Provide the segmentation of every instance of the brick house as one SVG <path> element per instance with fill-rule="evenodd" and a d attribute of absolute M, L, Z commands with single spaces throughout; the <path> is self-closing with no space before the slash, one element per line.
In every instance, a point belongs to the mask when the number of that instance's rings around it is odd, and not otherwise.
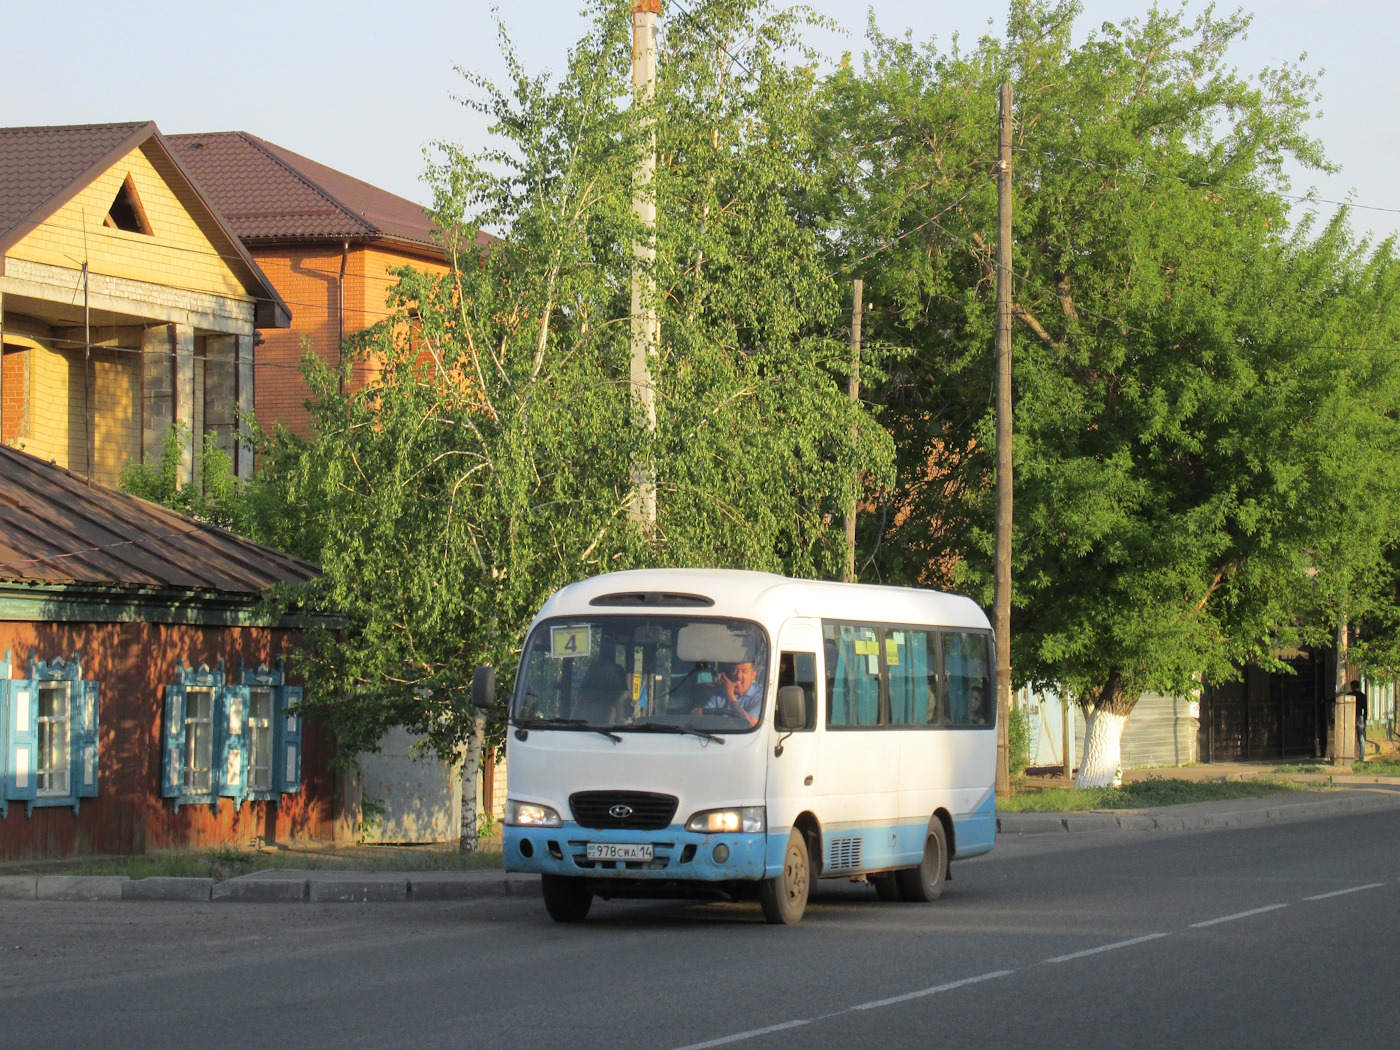
<path fill-rule="evenodd" d="M 390 270 L 407 265 L 436 274 L 448 272 L 445 249 L 431 219 L 421 206 L 246 132 L 221 132 L 170 136 L 170 144 L 293 310 L 294 320 L 287 330 L 266 333 L 257 358 L 255 415 L 264 428 L 278 421 L 300 436 L 308 436 L 307 386 L 299 371 L 304 341 L 327 365 L 340 366 L 343 339 L 387 317 L 385 300 L 396 279 Z M 350 389 L 360 388 L 371 378 L 361 362 L 349 378 Z M 479 245 L 491 240 L 482 234 Z"/>
<path fill-rule="evenodd" d="M 191 436 L 183 464 L 187 479 L 207 434 L 230 454 L 240 477 L 252 474 L 252 451 L 239 437 L 238 414 L 253 406 L 253 350 L 259 331 L 284 330 L 291 320 L 286 304 L 190 176 L 154 122 L 0 129 L 0 387 L 0 441 L 111 486 L 127 462 L 157 459 L 173 420 Z"/>

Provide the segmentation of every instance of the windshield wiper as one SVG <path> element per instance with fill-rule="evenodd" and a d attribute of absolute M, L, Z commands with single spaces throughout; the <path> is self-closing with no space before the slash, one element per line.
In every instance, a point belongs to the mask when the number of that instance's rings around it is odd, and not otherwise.
<path fill-rule="evenodd" d="M 517 721 L 516 725 L 522 729 L 538 728 L 545 729 L 558 729 L 570 731 L 590 731 L 599 733 L 606 736 L 615 743 L 620 742 L 621 738 L 608 728 L 589 724 L 586 720 L 576 719 L 535 717 L 522 721 Z"/>
<path fill-rule="evenodd" d="M 675 734 L 693 735 L 722 744 L 726 742 L 724 738 L 712 733 L 693 727 L 672 723 L 664 723 L 649 722 L 616 727 L 621 732 L 657 732 Z"/>

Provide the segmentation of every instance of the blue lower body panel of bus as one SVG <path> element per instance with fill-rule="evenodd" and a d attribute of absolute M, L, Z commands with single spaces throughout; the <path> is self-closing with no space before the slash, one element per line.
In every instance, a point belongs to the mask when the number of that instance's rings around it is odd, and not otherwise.
<path fill-rule="evenodd" d="M 994 847 L 996 830 L 995 796 L 991 791 L 972 812 L 953 819 L 956 847 L 956 857 L 961 858 L 987 853 Z"/>
<path fill-rule="evenodd" d="M 778 839 L 779 871 L 786 832 L 780 838 L 762 833 L 704 834 L 686 831 L 679 825 L 648 831 L 586 829 L 571 821 L 561 827 L 549 828 L 507 826 L 502 834 L 505 870 L 605 880 L 691 881 L 712 883 L 761 880 L 769 875 L 770 839 Z M 589 845 L 608 847 L 651 846 L 650 859 L 589 858 Z"/>

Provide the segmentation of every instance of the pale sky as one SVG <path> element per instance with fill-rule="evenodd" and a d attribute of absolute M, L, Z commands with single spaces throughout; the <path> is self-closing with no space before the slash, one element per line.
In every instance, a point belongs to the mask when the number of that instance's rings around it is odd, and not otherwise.
<path fill-rule="evenodd" d="M 471 150 L 486 143 L 484 123 L 452 98 L 466 88 L 453 66 L 470 67 L 498 77 L 502 71 L 489 4 L 483 0 L 399 0 L 390 4 L 352 0 L 243 0 L 235 4 L 190 0 L 69 0 L 3 0 L 5 91 L 0 93 L 0 126 L 155 120 L 165 133 L 245 130 L 411 199 L 426 201 L 423 148 L 435 139 L 449 139 Z M 1392 51 L 1400 35 L 1400 4 L 1361 0 L 1255 0 L 1241 5 L 1255 13 L 1249 39 L 1235 53 L 1242 73 L 1307 55 L 1306 67 L 1321 71 L 1322 115 L 1312 128 L 1342 172 L 1332 177 L 1305 173 L 1293 190 L 1316 186 L 1320 196 L 1372 207 L 1353 211 L 1353 228 L 1385 236 L 1400 229 L 1400 185 L 1390 173 L 1400 168 L 1400 123 L 1391 107 L 1400 90 L 1400 69 Z M 958 31 L 967 47 L 989 26 L 999 33 L 1007 12 L 1004 0 L 887 0 L 876 5 L 882 29 L 946 42 Z M 584 31 L 578 0 L 499 4 L 523 62 L 533 72 L 561 69 L 567 47 Z M 810 6 L 843 24 L 851 35 L 816 39 L 834 55 L 863 47 L 867 0 L 807 0 Z M 1102 22 L 1144 13 L 1148 0 L 1086 0 L 1079 36 Z M 664 13 L 690 0 L 661 0 Z M 1202 0 L 1187 0 L 1190 11 L 1200 11 Z"/>

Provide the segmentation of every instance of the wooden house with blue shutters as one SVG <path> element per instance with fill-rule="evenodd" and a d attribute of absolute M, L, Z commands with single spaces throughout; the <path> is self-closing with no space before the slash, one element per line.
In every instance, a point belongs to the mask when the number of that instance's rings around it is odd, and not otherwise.
<path fill-rule="evenodd" d="M 314 565 L 101 485 L 10 447 L 0 446 L 0 861 L 143 852 L 167 848 L 334 839 L 341 821 L 330 735 L 301 717 L 302 684 L 288 674 L 285 659 L 300 643 L 299 627 L 266 613 L 267 592 L 309 581 L 317 571 Z"/>

